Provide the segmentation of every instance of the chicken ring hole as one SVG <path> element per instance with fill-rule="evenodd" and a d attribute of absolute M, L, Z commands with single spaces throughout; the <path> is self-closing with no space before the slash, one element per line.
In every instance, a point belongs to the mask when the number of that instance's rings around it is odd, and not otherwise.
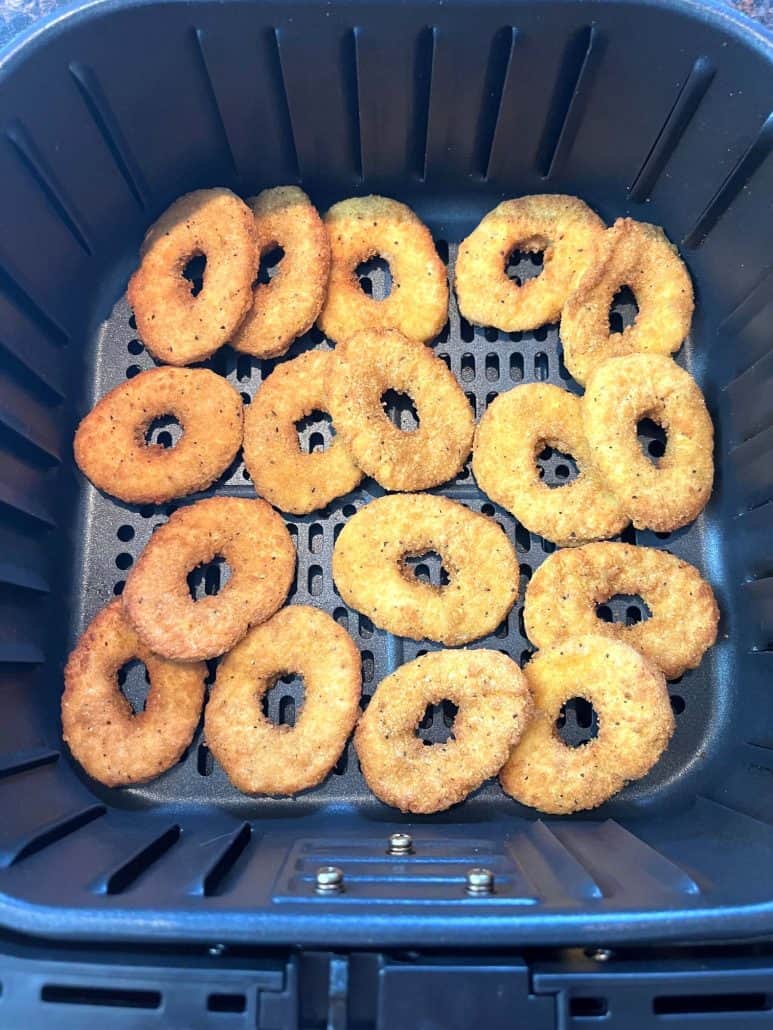
<path fill-rule="evenodd" d="M 144 432 L 144 438 L 146 445 L 160 447 L 164 449 L 174 447 L 179 441 L 183 433 L 183 427 L 174 415 L 163 414 L 154 418 L 148 425 Z"/>
<path fill-rule="evenodd" d="M 549 488 L 556 488 L 566 485 L 576 479 L 579 474 L 579 469 L 574 459 L 571 455 L 556 448 L 546 444 L 536 457 L 536 464 L 540 478 Z"/>
<path fill-rule="evenodd" d="M 253 289 L 259 285 L 268 285 L 278 272 L 279 266 L 285 255 L 285 251 L 282 247 L 277 245 L 269 248 L 261 254 L 256 277 L 253 283 Z"/>
<path fill-rule="evenodd" d="M 197 297 L 203 288 L 207 259 L 203 253 L 196 253 L 189 258 L 182 270 L 182 275 L 190 284 L 190 292 L 192 297 Z"/>
<path fill-rule="evenodd" d="M 533 247 L 529 246 L 528 241 L 524 241 L 520 246 L 513 249 L 505 257 L 505 275 L 518 286 L 522 286 L 526 281 L 536 278 L 542 273 L 544 266 L 544 241 L 535 242 Z"/>
<path fill-rule="evenodd" d="M 132 659 L 121 666 L 117 673 L 117 685 L 132 708 L 133 714 L 138 714 L 144 711 L 150 686 L 150 678 L 146 665 L 138 659 Z"/>
<path fill-rule="evenodd" d="M 314 410 L 296 422 L 295 427 L 298 434 L 301 453 L 309 454 L 323 452 L 330 446 L 335 435 L 335 430 L 330 415 L 320 410 Z"/>
<path fill-rule="evenodd" d="M 409 395 L 389 388 L 381 397 L 381 404 L 388 418 L 398 429 L 404 432 L 415 432 L 419 427 L 420 419 L 416 408 Z"/>
<path fill-rule="evenodd" d="M 393 280 L 389 263 L 383 257 L 376 256 L 357 265 L 355 273 L 363 292 L 374 300 L 379 301 L 386 299 L 392 293 Z"/>
<path fill-rule="evenodd" d="M 417 555 L 407 555 L 402 558 L 402 565 L 403 573 L 408 580 L 415 579 L 422 583 L 436 587 L 445 587 L 450 581 L 450 577 L 443 565 L 442 558 L 437 552 L 427 551 Z"/>
<path fill-rule="evenodd" d="M 652 615 L 651 611 L 644 600 L 638 595 L 615 594 L 606 600 L 596 605 L 596 615 L 605 622 L 623 624 L 627 626 L 632 626 L 640 622 L 647 621 Z"/>
<path fill-rule="evenodd" d="M 656 467 L 665 453 L 667 444 L 667 435 L 663 427 L 649 417 L 645 417 L 637 423 L 637 434 L 642 452 Z"/>
<path fill-rule="evenodd" d="M 623 286 L 617 292 L 612 300 L 609 313 L 609 334 L 620 334 L 635 322 L 639 312 L 639 308 L 633 291 L 627 286 Z"/>
<path fill-rule="evenodd" d="M 261 710 L 264 716 L 274 725 L 281 726 L 294 727 L 303 704 L 305 685 L 302 677 L 292 672 L 288 672 L 277 676 L 261 697 Z"/>
<path fill-rule="evenodd" d="M 437 704 L 427 706 L 426 710 L 415 731 L 416 736 L 423 741 L 424 745 L 442 744 L 455 740 L 453 729 L 455 719 L 459 709 L 451 700 L 445 699 Z"/>
<path fill-rule="evenodd" d="M 597 714 L 592 704 L 587 699 L 580 696 L 576 696 L 567 700 L 561 708 L 555 724 L 557 735 L 566 746 L 573 748 L 583 746 L 598 736 L 599 728 Z"/>
<path fill-rule="evenodd" d="M 196 602 L 204 597 L 217 595 L 227 583 L 231 575 L 231 569 L 224 557 L 217 555 L 210 562 L 202 563 L 198 565 L 188 573 L 187 580 L 190 596 Z"/>

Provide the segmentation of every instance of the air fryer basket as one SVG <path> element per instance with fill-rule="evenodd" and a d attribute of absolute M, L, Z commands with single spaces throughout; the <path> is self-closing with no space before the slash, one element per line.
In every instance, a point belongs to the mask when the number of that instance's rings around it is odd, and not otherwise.
<path fill-rule="evenodd" d="M 773 367 L 766 323 L 773 313 L 773 276 L 770 272 L 773 46 L 760 30 L 722 9 L 679 2 L 365 3 L 102 2 L 61 15 L 6 55 L 0 67 L 0 550 L 2 718 L 0 730 L 0 922 L 17 930 L 74 937 L 258 940 L 264 943 L 524 943 L 743 937 L 773 931 L 773 663 L 769 649 L 773 636 Z M 662 224 L 688 260 L 698 296 L 694 329 L 680 357 L 705 390 L 717 429 L 717 486 L 710 507 L 693 527 L 665 536 L 628 530 L 624 539 L 668 549 L 698 565 L 712 582 L 722 609 L 720 640 L 698 669 L 669 686 L 678 726 L 670 750 L 650 775 L 592 814 L 542 821 L 488 784 L 461 806 L 429 819 L 406 819 L 375 801 L 365 787 L 351 746 L 322 787 L 293 800 L 244 798 L 232 789 L 199 737 L 176 768 L 148 786 L 110 791 L 87 780 L 61 745 L 58 706 L 64 657 L 85 624 L 115 594 L 152 531 L 176 505 L 133 509 L 100 496 L 75 472 L 70 443 L 75 422 L 103 392 L 150 364 L 123 295 L 144 229 L 173 198 L 191 188 L 225 183 L 247 196 L 268 185 L 300 182 L 320 208 L 349 195 L 379 191 L 406 201 L 426 221 L 451 268 L 457 243 L 501 197 L 558 190 L 583 196 L 609 223 L 622 214 Z M 472 327 L 460 318 L 452 299 L 449 323 L 434 345 L 460 381 L 478 418 L 495 395 L 525 381 L 550 381 L 576 390 L 561 361 L 557 326 L 512 335 Z M 330 554 L 339 526 L 380 490 L 368 480 L 361 489 L 309 517 L 287 520 L 300 554 L 293 601 L 321 605 L 348 627 L 362 653 L 365 704 L 383 675 L 433 645 L 394 639 L 342 605 L 330 577 Z M 522 577 L 520 603 L 493 636 L 479 643 L 525 660 L 531 650 L 522 627 L 523 586 L 551 548 L 480 494 L 468 470 L 440 491 L 498 519 L 517 547 Z M 249 399 L 273 366 L 225 349 L 209 362 Z M 465 871 L 481 863 L 494 870 L 498 890 L 488 899 L 464 895 Z M 316 896 L 313 873 L 323 863 L 342 867 L 347 890 L 336 898 Z M 271 695 L 271 715 L 285 719 L 300 695 L 292 680 Z M 415 856 L 388 857 L 386 839 L 396 829 L 411 830 Z M 240 461 L 214 492 L 254 495 Z M 330 428 L 313 422 L 301 432 L 310 447 L 322 446 Z M 445 734 L 450 713 L 437 711 L 427 739 Z M 289 353 L 328 344 L 312 329 Z M 141 673 L 131 672 L 125 689 L 136 700 L 144 688 Z M 560 455 L 545 462 L 548 478 L 568 474 Z M 216 590 L 217 570 L 202 575 L 199 590 Z M 418 573 L 436 580 L 440 569 L 428 559 Z M 368 282 L 376 294 L 386 286 L 377 267 Z M 640 607 L 629 603 L 617 616 L 640 618 Z M 518 274 L 538 271 L 527 258 Z"/>

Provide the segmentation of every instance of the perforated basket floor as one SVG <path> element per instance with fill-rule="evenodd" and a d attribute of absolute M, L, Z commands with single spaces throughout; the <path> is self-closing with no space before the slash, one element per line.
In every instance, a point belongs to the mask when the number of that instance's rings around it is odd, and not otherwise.
<path fill-rule="evenodd" d="M 298 570 L 290 601 L 323 607 L 353 636 L 362 654 L 363 708 L 379 682 L 400 665 L 440 645 L 397 638 L 373 626 L 368 618 L 346 608 L 337 593 L 330 573 L 332 549 L 341 527 L 357 509 L 385 491 L 368 479 L 357 490 L 307 517 L 285 517 L 298 552 Z M 449 322 L 432 347 L 449 366 L 465 391 L 477 419 L 498 394 L 525 382 L 546 381 L 580 392 L 562 363 L 557 326 L 545 326 L 533 332 L 507 334 L 473 327 L 460 317 L 452 298 Z M 79 556 L 78 576 L 84 586 L 72 631 L 77 634 L 104 603 L 122 590 L 127 573 L 158 525 L 181 504 L 191 503 L 195 498 L 137 510 L 114 502 L 84 483 L 82 505 L 85 546 Z M 711 697 L 719 688 L 712 655 L 698 668 L 671 685 L 672 704 L 679 726 L 667 755 L 646 779 L 629 787 L 607 807 L 620 814 L 643 802 L 668 801 L 670 794 L 684 792 L 683 775 L 698 750 L 716 730 L 722 709 Z M 233 788 L 208 751 L 200 732 L 177 768 L 148 785 L 104 793 L 114 805 L 135 805 L 141 802 L 216 799 L 253 813 L 298 807 L 299 800 L 243 797 Z M 525 587 L 533 572 L 555 546 L 528 531 L 478 490 L 468 464 L 459 477 L 435 490 L 497 519 L 516 548 L 520 565 L 520 600 L 494 634 L 470 646 L 497 648 L 523 664 L 534 650 L 525 635 L 522 612 Z M 122 298 L 96 339 L 94 398 L 154 363 L 139 341 L 127 302 Z M 361 776 L 352 742 L 323 785 L 301 796 L 303 805 L 323 805 L 337 799 L 375 804 Z M 228 378 L 247 402 L 278 362 L 250 358 L 225 348 L 207 365 Z M 693 526 L 673 534 L 625 531 L 625 541 L 665 548 L 703 568 L 703 517 Z M 291 722 L 303 698 L 300 681 L 287 676 L 268 695 L 268 714 L 274 721 Z M 256 496 L 241 458 L 207 494 Z M 575 741 L 587 740 L 593 730 L 587 705 L 569 705 L 564 734 Z M 304 448 L 320 450 L 331 437 L 329 419 L 310 417 L 300 429 Z M 428 713 L 421 730 L 424 740 L 446 739 L 454 716 L 447 706 Z M 603 616 L 629 622 L 648 617 L 640 599 L 622 599 L 604 607 Z M 566 457 L 552 452 L 541 461 L 547 483 L 557 486 L 575 473 Z M 521 811 L 492 780 L 465 804 L 495 800 L 512 814 Z M 124 688 L 138 707 L 148 690 L 142 665 L 130 668 Z M 194 591 L 212 593 L 219 588 L 221 569 L 215 564 L 196 572 Z M 414 562 L 417 577 L 439 584 L 441 568 L 436 555 Z M 388 286 L 385 270 L 377 265 L 363 278 L 365 290 L 382 297 Z M 417 425 L 406 399 L 394 397 L 390 414 L 405 429 Z M 331 346 L 315 328 L 295 344 L 284 361 L 309 348 Z M 525 256 L 509 272 L 520 279 L 539 273 L 538 257 Z M 654 424 L 642 433 L 643 443 L 655 455 L 662 453 L 661 436 Z M 612 315 L 619 327 L 636 317 L 632 300 L 623 300 Z M 437 252 L 452 265 L 457 245 L 439 239 Z M 169 426 L 155 428 L 155 439 L 170 446 L 177 432 Z M 216 660 L 209 665 L 214 678 Z"/>

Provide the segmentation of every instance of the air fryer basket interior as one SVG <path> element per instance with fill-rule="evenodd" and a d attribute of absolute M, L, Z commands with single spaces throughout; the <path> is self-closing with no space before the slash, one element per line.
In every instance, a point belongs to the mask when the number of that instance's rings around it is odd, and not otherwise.
<path fill-rule="evenodd" d="M 770 262 L 773 118 L 769 113 L 773 54 L 769 40 L 719 8 L 635 3 L 451 3 L 94 3 L 34 34 L 4 60 L 0 93 L 0 504 L 0 670 L 4 693 L 0 747 L 0 922 L 18 929 L 66 936 L 208 938 L 313 943 L 528 942 L 743 936 L 771 931 L 773 885 L 772 518 L 773 368 L 766 328 L 773 298 Z M 87 781 L 61 745 L 58 706 L 64 657 L 88 619 L 120 590 L 128 568 L 172 506 L 133 509 L 101 497 L 75 473 L 70 442 L 75 421 L 109 388 L 153 363 L 140 344 L 123 294 L 144 229 L 171 200 L 188 189 L 224 183 L 244 195 L 288 182 L 300 182 L 320 208 L 349 195 L 380 191 L 409 203 L 427 223 L 451 268 L 457 243 L 500 198 L 529 192 L 570 192 L 586 199 L 608 222 L 623 214 L 662 225 L 684 254 L 697 287 L 694 329 L 679 358 L 703 386 L 717 429 L 717 485 L 710 507 L 694 526 L 665 537 L 628 530 L 624 539 L 665 548 L 697 564 L 712 583 L 722 610 L 720 640 L 698 669 L 670 686 L 678 728 L 670 750 L 650 775 L 593 814 L 541 821 L 488 784 L 463 805 L 432 818 L 407 820 L 375 801 L 364 786 L 351 746 L 323 787 L 293 800 L 244 798 L 232 789 L 198 737 L 177 768 L 147 786 L 113 792 Z M 470 327 L 451 303 L 450 322 L 433 346 L 458 377 L 478 417 L 496 394 L 525 381 L 548 380 L 577 391 L 561 362 L 557 326 L 515 335 Z M 433 645 L 393 639 L 341 604 L 328 571 L 336 529 L 379 489 L 367 480 L 361 489 L 309 517 L 287 520 L 300 554 L 294 601 L 322 605 L 348 628 L 362 652 L 365 697 L 391 669 Z M 468 470 L 439 491 L 498 518 L 519 550 L 522 597 L 504 625 L 481 644 L 528 658 L 521 611 L 524 584 L 551 547 L 480 495 Z M 249 399 L 273 366 L 225 349 L 209 362 Z M 330 862 L 343 868 L 348 889 L 337 899 L 314 896 L 314 870 Z M 464 872 L 478 863 L 496 872 L 497 893 L 483 900 L 464 896 Z M 409 826 L 417 846 L 410 860 L 385 855 L 387 834 Z M 279 718 L 299 700 L 298 683 L 288 682 L 272 693 L 270 714 Z M 219 492 L 254 495 L 239 461 L 215 488 Z M 312 329 L 289 353 L 328 344 Z M 318 447 L 330 429 L 312 423 L 301 434 Z M 436 740 L 447 722 L 439 712 L 425 736 Z M 548 478 L 567 474 L 555 455 L 545 467 Z M 144 690 L 140 672 L 125 685 L 131 697 Z M 440 569 L 429 560 L 419 574 L 437 578 Z M 377 295 L 385 281 L 377 268 L 370 285 Z M 198 587 L 215 590 L 214 570 Z M 635 603 L 616 615 L 639 618 Z"/>

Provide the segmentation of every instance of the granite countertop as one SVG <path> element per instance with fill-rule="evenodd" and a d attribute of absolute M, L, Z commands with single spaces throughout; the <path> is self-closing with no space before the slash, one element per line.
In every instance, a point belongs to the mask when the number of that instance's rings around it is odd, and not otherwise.
<path fill-rule="evenodd" d="M 13 40 L 15 36 L 39 19 L 60 7 L 64 6 L 70 0 L 0 0 L 0 48 Z M 728 5 L 749 16 L 758 20 L 773 30 L 773 0 L 727 0 Z"/>

